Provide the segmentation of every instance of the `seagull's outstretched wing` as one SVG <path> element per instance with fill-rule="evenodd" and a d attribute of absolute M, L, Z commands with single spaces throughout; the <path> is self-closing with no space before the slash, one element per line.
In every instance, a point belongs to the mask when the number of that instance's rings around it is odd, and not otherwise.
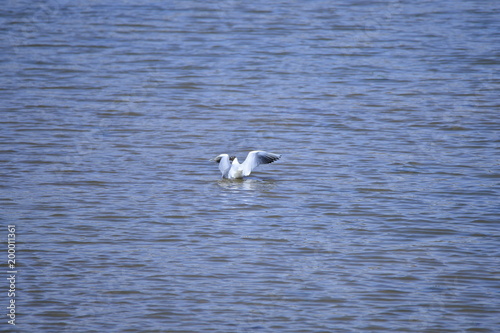
<path fill-rule="evenodd" d="M 228 154 L 221 154 L 214 159 L 215 162 L 218 162 L 219 166 L 219 169 L 224 177 L 226 176 L 229 171 L 231 167 L 231 164 L 230 159 Z"/>
<path fill-rule="evenodd" d="M 279 159 L 281 155 L 270 153 L 263 151 L 251 151 L 247 156 L 245 160 L 241 165 L 243 170 L 243 176 L 249 176 L 252 170 L 261 164 L 266 164 L 271 163 Z"/>

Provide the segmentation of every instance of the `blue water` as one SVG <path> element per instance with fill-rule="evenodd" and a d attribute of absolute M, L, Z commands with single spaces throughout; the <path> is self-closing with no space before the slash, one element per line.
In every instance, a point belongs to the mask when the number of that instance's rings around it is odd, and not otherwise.
<path fill-rule="evenodd" d="M 498 332 L 500 299 L 499 262 L 500 5 L 495 1 L 378 1 L 311 1 L 247 2 L 225 1 L 122 2 L 8 1 L 0 15 L 0 94 L 2 108 L 0 122 L 0 207 L 1 233 L 6 259 L 7 225 L 17 226 L 16 326 L 0 321 L 0 329 L 27 332 Z M 223 180 L 216 164 L 209 160 L 222 153 L 236 154 L 241 162 L 255 148 L 284 155 L 278 162 L 258 167 L 247 180 Z M 3 309 L 10 303 L 5 282 L 0 300 Z"/>

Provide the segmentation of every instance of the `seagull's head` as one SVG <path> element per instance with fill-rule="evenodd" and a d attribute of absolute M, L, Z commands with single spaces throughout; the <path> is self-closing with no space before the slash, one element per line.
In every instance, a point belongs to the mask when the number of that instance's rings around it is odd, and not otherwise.
<path fill-rule="evenodd" d="M 221 160 L 224 155 L 227 155 L 225 154 L 222 154 L 210 160 L 215 162 L 217 163 L 220 163 Z M 233 162 L 236 158 L 236 156 L 229 156 L 230 163 L 231 162 Z"/>

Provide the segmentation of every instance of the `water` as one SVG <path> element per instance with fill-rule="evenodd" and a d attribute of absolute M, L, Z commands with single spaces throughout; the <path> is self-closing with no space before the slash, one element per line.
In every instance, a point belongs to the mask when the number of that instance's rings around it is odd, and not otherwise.
<path fill-rule="evenodd" d="M 1 15 L 1 190 L 2 242 L 6 242 L 8 224 L 17 225 L 16 327 L 11 327 L 3 314 L 2 330 L 29 332 L 496 332 L 499 326 L 499 133 L 500 5 L 495 1 L 388 2 L 343 1 L 315 1 L 245 2 L 237 1 L 127 2 L 9 1 Z M 248 150 L 261 149 L 284 155 L 280 161 L 260 167 L 245 181 L 222 181 L 217 166 L 208 160 L 222 153 L 236 154 L 242 161 Z M 7 284 L 3 284 L 1 307 L 8 306 Z"/>

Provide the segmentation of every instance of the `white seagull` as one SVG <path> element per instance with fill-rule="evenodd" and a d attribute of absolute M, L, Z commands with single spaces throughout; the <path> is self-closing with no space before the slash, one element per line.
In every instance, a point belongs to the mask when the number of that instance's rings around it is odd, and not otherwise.
<path fill-rule="evenodd" d="M 276 154 L 263 151 L 252 151 L 248 153 L 248 154 L 244 162 L 240 164 L 235 156 L 230 156 L 227 154 L 219 154 L 216 158 L 212 159 L 219 164 L 219 168 L 222 174 L 222 178 L 235 179 L 240 179 L 246 176 L 250 175 L 254 168 L 255 168 L 261 164 L 268 164 L 273 162 L 279 159 L 281 155 Z"/>

